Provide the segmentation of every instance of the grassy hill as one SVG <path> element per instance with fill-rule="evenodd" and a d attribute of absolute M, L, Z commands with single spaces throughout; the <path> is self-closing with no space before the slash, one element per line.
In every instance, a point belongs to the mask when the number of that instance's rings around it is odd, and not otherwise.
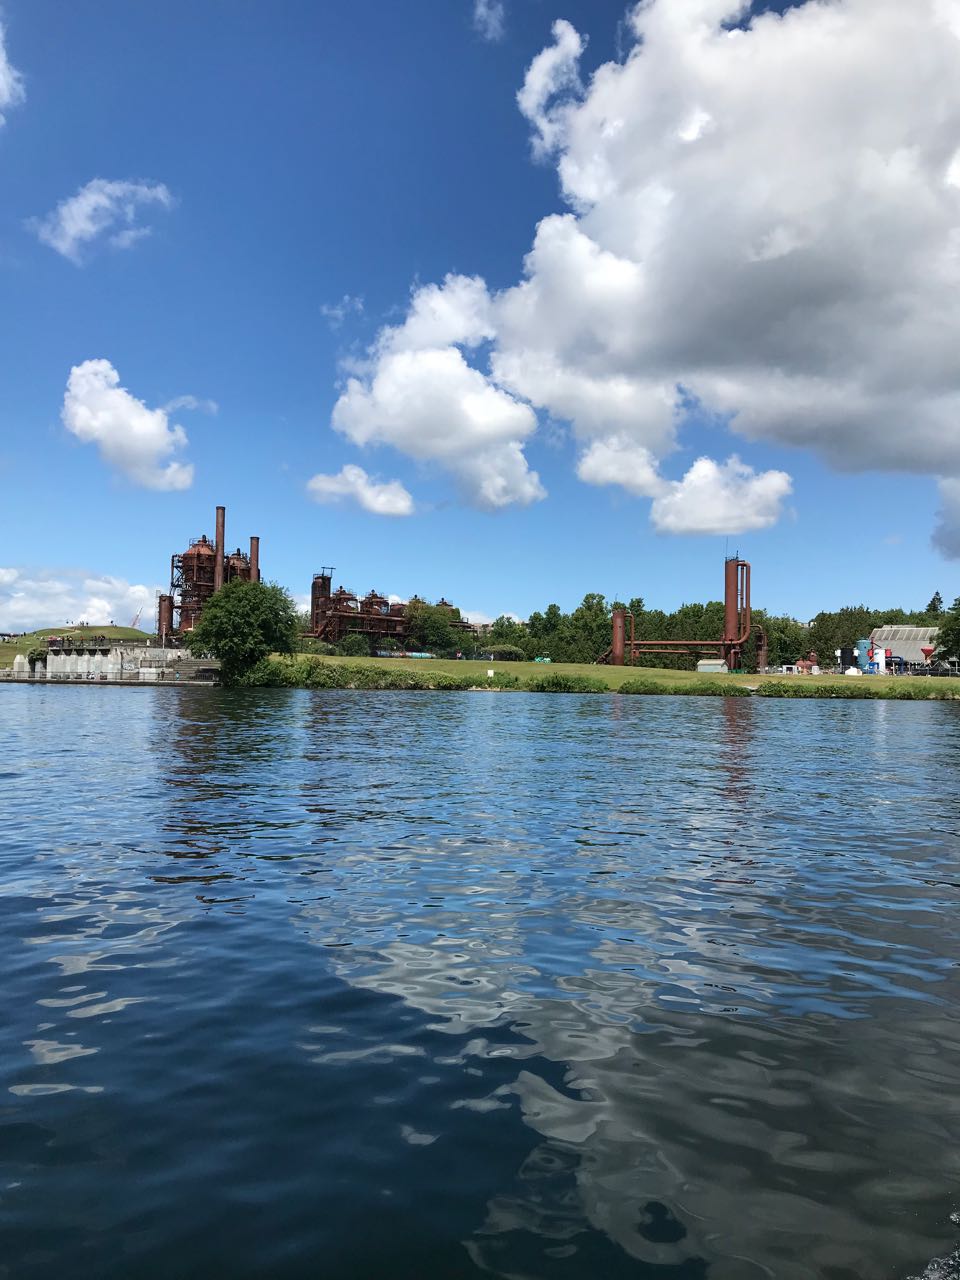
<path fill-rule="evenodd" d="M 12 641 L 0 640 L 0 667 L 12 667 L 14 657 L 19 653 L 25 654 L 35 647 L 45 647 L 46 637 L 53 635 L 77 638 L 85 638 L 104 635 L 110 640 L 141 640 L 146 641 L 151 638 L 147 633 L 128 627 L 103 625 L 82 627 L 71 626 L 44 628 L 19 637 Z"/>

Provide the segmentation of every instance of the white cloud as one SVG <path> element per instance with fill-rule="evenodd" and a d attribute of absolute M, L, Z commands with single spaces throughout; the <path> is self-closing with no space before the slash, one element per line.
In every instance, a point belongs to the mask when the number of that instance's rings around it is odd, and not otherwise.
<path fill-rule="evenodd" d="M 331 330 L 338 330 L 350 315 L 362 315 L 364 310 L 364 303 L 362 297 L 345 294 L 337 303 L 320 305 L 320 313 L 327 319 Z"/>
<path fill-rule="evenodd" d="M 14 107 L 22 103 L 26 95 L 22 76 L 10 62 L 7 55 L 5 45 L 5 27 L 0 21 L 0 128 L 5 124 L 5 117 L 3 113 L 7 108 Z"/>
<path fill-rule="evenodd" d="M 579 479 L 593 485 L 618 485 L 637 497 L 652 497 L 651 520 L 658 531 L 667 533 L 732 534 L 765 529 L 780 518 L 783 500 L 792 492 L 792 480 L 785 472 L 773 470 L 759 473 L 733 456 L 722 465 L 706 457 L 698 458 L 679 482 L 661 476 L 656 458 L 647 449 L 623 437 L 616 436 L 595 440 L 582 455 L 576 468 Z"/>
<path fill-rule="evenodd" d="M 953 559 L 960 559 L 960 478 L 940 479 L 939 488 L 941 503 L 933 538 L 934 545 L 947 557 Z"/>
<path fill-rule="evenodd" d="M 594 485 L 619 485 L 639 497 L 654 497 L 663 491 L 666 483 L 659 474 L 656 461 L 650 451 L 622 437 L 615 436 L 594 441 L 582 455 L 577 466 L 578 477 L 586 483 Z"/>
<path fill-rule="evenodd" d="M 95 178 L 79 189 L 76 194 L 61 202 L 54 211 L 43 218 L 29 219 L 28 224 L 40 240 L 77 265 L 82 263 L 84 250 L 100 237 L 105 237 L 110 245 L 119 249 L 128 248 L 152 232 L 150 228 L 137 222 L 141 207 L 153 204 L 169 210 L 175 202 L 165 184 L 146 181 L 113 181 Z"/>
<path fill-rule="evenodd" d="M 540 52 L 531 63 L 517 97 L 519 109 L 535 128 L 534 143 L 535 154 L 544 158 L 559 146 L 563 136 L 565 116 L 574 95 L 580 92 L 579 61 L 586 42 L 568 21 L 559 18 L 552 27 L 554 43 Z"/>
<path fill-rule="evenodd" d="M 654 499 L 651 511 L 652 521 L 657 531 L 674 534 L 732 534 L 763 529 L 775 524 L 781 513 L 781 505 L 792 489 L 791 479 L 785 472 L 773 470 L 758 473 L 733 456 L 722 465 L 706 457 L 698 458 L 680 481 L 666 483 Z"/>
<path fill-rule="evenodd" d="M 141 627 L 148 631 L 154 626 L 155 596 L 160 587 L 137 584 L 110 575 L 96 575 L 73 569 L 0 569 L 0 631 L 28 631 L 40 628 L 61 626 L 67 622 L 87 621 L 94 625 L 114 623 L 124 626 L 128 625 L 142 607 Z"/>
<path fill-rule="evenodd" d="M 785 472 L 754 473 L 746 462 L 699 460 L 681 481 L 657 480 L 663 462 L 682 441 L 692 411 L 749 442 L 803 449 L 846 471 L 888 470 L 945 477 L 937 546 L 954 556 L 955 477 L 960 476 L 960 373 L 956 358 L 960 285 L 960 0 L 815 0 L 751 17 L 746 0 L 642 0 L 628 14 L 633 47 L 581 80 L 584 40 L 567 21 L 554 23 L 552 43 L 530 63 L 517 103 L 531 125 L 535 154 L 554 158 L 567 210 L 542 219 L 517 284 L 493 295 L 477 277 L 454 276 L 414 293 L 406 323 L 385 329 L 335 407 L 334 425 L 358 444 L 384 443 L 450 468 L 473 501 L 528 501 L 544 492 L 522 455 L 536 428 L 535 411 L 570 424 L 580 446 L 578 473 L 589 484 L 615 483 L 653 500 L 652 519 L 661 530 L 760 528 L 775 521 L 791 482 Z M 483 456 L 502 485 L 477 483 Z"/>
<path fill-rule="evenodd" d="M 474 26 L 483 39 L 492 42 L 499 41 L 504 36 L 505 22 L 505 6 L 502 0 L 474 0 L 473 19 Z"/>
<path fill-rule="evenodd" d="M 350 377 L 333 411 L 333 426 L 358 446 L 386 444 L 422 462 L 437 461 L 456 479 L 468 502 L 490 509 L 531 502 L 545 496 L 537 474 L 530 471 L 522 450 L 522 441 L 536 430 L 536 417 L 530 407 L 499 388 L 465 358 L 463 350 L 475 348 L 492 335 L 489 295 L 481 280 L 449 275 L 441 286 L 431 285 L 415 291 L 405 323 L 381 330 L 360 376 Z"/>
<path fill-rule="evenodd" d="M 337 475 L 316 474 L 307 484 L 308 491 L 315 500 L 322 503 L 337 502 L 344 498 L 354 501 L 365 510 L 373 514 L 388 516 L 407 516 L 414 512 L 413 497 L 399 481 L 380 482 L 373 479 L 360 467 L 355 465 L 345 465 Z"/>
<path fill-rule="evenodd" d="M 219 408 L 217 402 L 211 399 L 201 399 L 191 395 L 184 395 L 175 398 L 162 406 L 163 412 L 169 414 L 182 409 L 201 412 L 212 415 L 218 414 Z"/>
<path fill-rule="evenodd" d="M 167 412 L 163 408 L 150 409 L 119 384 L 119 375 L 107 359 L 93 359 L 71 368 L 61 417 L 68 430 L 84 443 L 96 443 L 103 458 L 135 484 L 154 490 L 181 490 L 191 487 L 194 470 L 192 464 L 166 460 L 172 454 L 186 446 L 188 442 L 183 428 L 169 423 Z"/>
<path fill-rule="evenodd" d="M 542 220 L 520 284 L 494 300 L 495 341 L 490 366 L 500 385 L 571 424 L 589 446 L 580 463 L 581 476 L 595 483 L 613 480 L 612 457 L 632 444 L 660 459 L 670 450 L 692 401 L 746 439 L 810 449 L 844 470 L 888 469 L 954 475 L 960 470 L 960 381 L 956 369 L 956 299 L 960 275 L 960 34 L 956 0 L 838 0 L 754 16 L 745 27 L 730 29 L 748 7 L 739 0 L 646 0 L 629 15 L 635 43 L 624 62 L 601 65 L 584 91 L 577 91 L 578 42 L 572 29 L 554 27 L 554 43 L 532 63 L 519 99 L 540 153 L 554 153 L 569 212 Z M 660 527 L 686 526 L 684 489 L 660 501 Z M 640 451 L 640 468 L 623 469 L 627 489 L 648 486 Z"/>

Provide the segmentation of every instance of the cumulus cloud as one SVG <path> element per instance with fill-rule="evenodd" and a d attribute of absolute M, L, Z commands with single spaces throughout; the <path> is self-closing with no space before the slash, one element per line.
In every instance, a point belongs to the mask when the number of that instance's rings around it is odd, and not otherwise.
<path fill-rule="evenodd" d="M 773 470 L 759 473 L 733 456 L 721 465 L 706 456 L 697 459 L 681 480 L 664 484 L 653 501 L 651 515 L 654 526 L 660 532 L 675 534 L 730 534 L 763 529 L 773 525 L 780 516 L 782 503 L 792 490 L 791 478 L 785 472 Z"/>
<path fill-rule="evenodd" d="M 503 38 L 505 27 L 505 6 L 502 0 L 474 0 L 473 19 L 474 26 L 483 39 L 492 42 L 498 41 Z"/>
<path fill-rule="evenodd" d="M 629 14 L 630 47 L 622 58 L 581 77 L 584 40 L 568 22 L 554 23 L 552 43 L 531 62 L 518 98 L 538 155 L 555 162 L 566 209 L 541 220 L 516 285 L 492 294 L 476 278 L 456 277 L 414 294 L 410 322 L 385 331 L 358 383 L 341 402 L 342 428 L 361 406 L 369 422 L 346 431 L 409 446 L 418 411 L 436 406 L 429 383 L 436 351 L 448 362 L 440 410 L 449 458 L 477 455 L 454 444 L 472 439 L 477 424 L 463 406 L 485 387 L 485 405 L 502 421 L 513 416 L 509 438 L 520 453 L 535 431 L 527 410 L 569 423 L 580 445 L 578 471 L 588 483 L 618 483 L 660 504 L 654 517 L 664 529 L 688 523 L 676 514 L 696 488 L 689 476 L 658 494 L 651 475 L 682 441 L 691 412 L 748 442 L 802 449 L 845 471 L 889 470 L 944 477 L 937 546 L 953 555 L 954 486 L 960 474 L 960 375 L 956 359 L 960 273 L 960 14 L 956 0 L 807 0 L 784 11 L 751 15 L 745 0 L 643 0 Z M 442 302 L 465 323 L 436 326 L 436 339 L 413 340 L 413 313 Z M 407 399 L 406 424 L 372 425 L 390 414 L 376 395 L 380 377 Z M 714 462 L 711 484 L 721 495 L 747 483 L 728 463 Z M 751 496 L 781 491 L 783 472 L 750 479 Z M 399 364 L 404 331 L 411 336 L 406 364 Z M 758 527 L 750 506 L 740 527 Z M 444 434 L 434 420 L 426 437 Z M 720 525 L 736 519 L 729 505 Z"/>
<path fill-rule="evenodd" d="M 577 466 L 577 475 L 583 482 L 595 485 L 619 485 L 639 497 L 654 497 L 663 491 L 665 483 L 658 471 L 657 462 L 649 450 L 623 437 L 614 436 L 595 441 L 582 453 Z"/>
<path fill-rule="evenodd" d="M 126 249 L 151 234 L 151 228 L 137 221 L 143 206 L 155 205 L 168 210 L 173 204 L 173 198 L 165 184 L 146 181 L 113 181 L 95 178 L 79 189 L 76 194 L 62 201 L 53 212 L 42 218 L 29 219 L 28 225 L 41 241 L 77 265 L 82 265 L 85 250 L 98 240 L 106 240 L 113 248 Z"/>
<path fill-rule="evenodd" d="M 107 575 L 97 575 L 74 569 L 46 570 L 0 568 L 0 630 L 17 632 L 59 626 L 69 622 L 87 621 L 94 625 L 107 624 L 112 620 L 119 625 L 129 625 L 138 611 L 142 609 L 141 626 L 148 631 L 154 624 L 155 597 L 159 587 L 131 583 L 124 579 Z"/>
<path fill-rule="evenodd" d="M 584 39 L 567 20 L 559 19 L 552 25 L 554 43 L 543 50 L 534 58 L 526 73 L 523 85 L 517 95 L 517 102 L 521 112 L 534 127 L 534 149 L 537 156 L 545 157 L 560 145 L 564 130 L 564 120 L 572 99 L 582 89 L 579 73 L 579 61 L 585 46 Z"/>
<path fill-rule="evenodd" d="M 652 452 L 624 437 L 613 436 L 594 441 L 581 456 L 576 470 L 580 480 L 593 485 L 618 485 L 635 496 L 652 498 L 651 519 L 657 531 L 674 534 L 731 534 L 768 528 L 779 520 L 784 499 L 792 492 L 792 478 L 781 470 L 757 472 L 734 455 L 721 465 L 706 456 L 696 460 L 679 482 L 664 477 Z"/>
<path fill-rule="evenodd" d="M 394 516 L 406 516 L 414 513 L 413 497 L 399 481 L 380 482 L 371 478 L 364 469 L 355 465 L 345 465 L 337 475 L 316 474 L 308 483 L 308 492 L 318 502 L 329 503 L 347 499 L 354 501 L 365 510 L 375 515 Z"/>
<path fill-rule="evenodd" d="M 170 424 L 167 411 L 162 408 L 151 409 L 120 385 L 117 370 L 106 359 L 91 359 L 71 369 L 63 404 L 62 419 L 68 430 L 84 443 L 96 444 L 103 458 L 135 484 L 154 490 L 181 490 L 191 487 L 194 470 L 192 464 L 165 460 L 188 444 L 187 437 L 182 427 Z"/>
<path fill-rule="evenodd" d="M 358 446 L 389 445 L 417 460 L 438 463 L 454 476 L 468 502 L 491 509 L 534 501 L 545 495 L 537 474 L 529 469 L 521 443 L 536 430 L 536 416 L 529 406 L 493 384 L 464 354 L 493 336 L 490 298 L 482 280 L 450 275 L 440 286 L 432 285 L 416 290 L 404 324 L 382 329 L 359 376 L 350 377 L 333 411 L 333 426 Z"/>
<path fill-rule="evenodd" d="M 26 98 L 23 77 L 9 61 L 5 46 L 5 26 L 0 21 L 0 128 L 5 124 L 4 110 L 21 104 Z"/>
<path fill-rule="evenodd" d="M 810 449 L 843 470 L 887 469 L 953 475 L 960 473 L 960 382 L 956 370 L 956 299 L 960 273 L 960 27 L 954 0 L 838 0 L 745 18 L 743 0 L 646 0 L 629 15 L 634 44 L 624 62 L 601 65 L 584 91 L 577 93 L 580 47 L 572 30 L 556 24 L 553 44 L 532 62 L 519 100 L 540 153 L 553 153 L 569 211 L 541 221 L 520 283 L 494 301 L 497 336 L 490 367 L 502 386 L 554 415 L 568 418 L 581 438 L 599 440 L 580 459 L 581 478 L 609 483 L 613 455 L 624 455 L 626 439 L 660 457 L 670 450 L 691 403 L 746 439 Z M 697 489 L 689 476 L 653 509 L 659 527 L 686 525 L 675 513 Z M 623 472 L 625 487 L 639 493 L 648 487 L 643 452 Z M 731 491 L 729 463 L 709 478 L 719 494 Z M 781 473 L 772 473 L 762 490 L 776 492 Z M 954 545 L 941 531 L 940 548 Z"/>

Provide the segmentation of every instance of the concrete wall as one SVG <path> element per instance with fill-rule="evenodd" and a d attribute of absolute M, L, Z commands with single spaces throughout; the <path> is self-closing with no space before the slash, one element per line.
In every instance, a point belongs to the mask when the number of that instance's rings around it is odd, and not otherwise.
<path fill-rule="evenodd" d="M 15 655 L 12 675 L 17 679 L 30 677 L 55 681 L 118 680 L 149 682 L 175 678 L 177 664 L 190 656 L 182 650 L 147 646 L 112 648 L 105 652 L 47 652 L 45 663 L 37 662 L 32 669 L 26 655 Z"/>

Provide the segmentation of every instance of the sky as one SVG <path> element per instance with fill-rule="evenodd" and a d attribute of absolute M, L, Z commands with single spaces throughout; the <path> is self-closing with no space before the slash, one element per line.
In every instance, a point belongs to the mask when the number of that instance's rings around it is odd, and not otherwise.
<path fill-rule="evenodd" d="M 262 572 L 303 600 L 322 564 L 353 590 L 451 599 L 476 620 L 576 604 L 589 590 L 666 609 L 722 595 L 722 556 L 738 552 L 753 562 L 754 604 L 801 618 L 849 603 L 922 608 L 937 589 L 949 602 L 960 582 L 960 0 L 810 0 L 749 6 L 734 0 L 380 0 L 319 6 L 314 0 L 168 0 L 163 6 L 0 0 L 0 630 L 151 617 L 173 554 L 213 528 L 215 504 L 226 505 L 229 548 L 260 535 Z"/>

